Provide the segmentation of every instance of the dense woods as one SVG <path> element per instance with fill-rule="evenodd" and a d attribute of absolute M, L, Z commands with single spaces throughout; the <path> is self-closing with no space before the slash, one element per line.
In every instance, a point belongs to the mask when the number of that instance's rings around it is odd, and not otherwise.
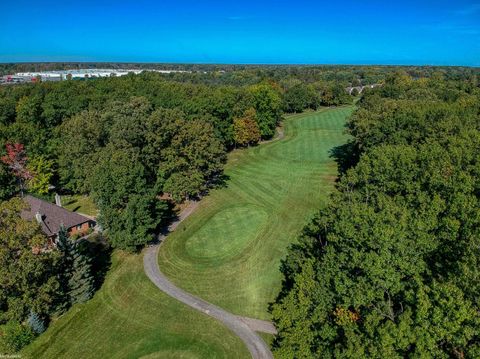
<path fill-rule="evenodd" d="M 354 137 L 349 146 L 335 151 L 337 156 L 356 154 L 357 163 L 344 171 L 327 208 L 323 209 L 305 229 L 297 244 L 292 247 L 282 267 L 285 278 L 282 291 L 271 310 L 279 332 L 275 345 L 275 353 L 278 358 L 399 358 L 411 357 L 474 358 L 480 357 L 480 262 L 480 131 L 480 91 L 477 77 L 454 81 L 438 74 L 427 78 L 415 79 L 403 72 L 386 77 L 384 86 L 365 92 L 348 124 L 348 131 Z"/>

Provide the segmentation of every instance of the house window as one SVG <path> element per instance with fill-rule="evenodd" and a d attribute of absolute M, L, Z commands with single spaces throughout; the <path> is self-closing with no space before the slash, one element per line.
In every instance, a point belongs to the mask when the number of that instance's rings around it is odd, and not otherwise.
<path fill-rule="evenodd" d="M 77 231 L 80 231 L 82 227 L 82 225 L 77 225 L 76 227 Z"/>

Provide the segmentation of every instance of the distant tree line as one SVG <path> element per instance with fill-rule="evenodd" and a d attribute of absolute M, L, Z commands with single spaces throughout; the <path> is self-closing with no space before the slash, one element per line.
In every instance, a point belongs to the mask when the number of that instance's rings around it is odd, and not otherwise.
<path fill-rule="evenodd" d="M 0 76 L 20 72 L 30 72 L 64 70 L 93 69 L 107 68 L 112 69 L 147 69 L 188 71 L 190 73 L 173 73 L 161 75 L 164 79 L 201 84 L 233 85 L 234 86 L 255 84 L 269 78 L 276 82 L 291 79 L 296 79 L 306 83 L 312 83 L 320 81 L 333 82 L 356 86 L 372 84 L 382 82 L 390 74 L 400 69 L 415 79 L 430 77 L 435 73 L 441 72 L 448 80 L 463 80 L 479 73 L 479 68 L 455 66 L 457 67 L 421 66 L 351 65 L 245 65 L 229 64 L 184 64 L 162 63 L 85 63 L 57 62 L 53 63 L 8 63 L 0 64 Z"/>
<path fill-rule="evenodd" d="M 348 124 L 348 131 L 354 138 L 349 145 L 334 151 L 343 166 L 343 173 L 328 207 L 322 209 L 305 229 L 297 244 L 293 245 L 281 267 L 284 277 L 283 288 L 272 308 L 273 317 L 279 332 L 274 347 L 276 358 L 479 358 L 480 354 L 480 90 L 476 76 L 455 81 L 439 72 L 429 78 L 414 79 L 405 72 L 398 72 L 387 77 L 383 86 L 365 92 Z"/>

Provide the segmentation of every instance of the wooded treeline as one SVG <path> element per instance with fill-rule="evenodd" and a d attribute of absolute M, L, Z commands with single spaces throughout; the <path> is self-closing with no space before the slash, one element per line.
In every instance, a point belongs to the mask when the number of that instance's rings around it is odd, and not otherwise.
<path fill-rule="evenodd" d="M 44 63 L 6 63 L 0 64 L 0 75 L 13 74 L 19 72 L 31 72 L 86 69 L 145 69 L 187 71 L 191 73 L 183 74 L 177 73 L 164 75 L 165 78 L 201 83 L 212 82 L 235 85 L 254 84 L 266 79 L 271 79 L 277 82 L 289 78 L 295 78 L 307 83 L 319 81 L 326 81 L 347 82 L 355 85 L 359 83 L 366 84 L 373 84 L 383 80 L 389 74 L 398 70 L 402 70 L 414 78 L 430 77 L 433 73 L 440 72 L 450 79 L 463 80 L 478 72 L 476 68 L 456 66 L 426 66 L 360 65 L 252 65 L 230 64 L 187 64 L 165 63 L 116 63 L 102 62 L 98 63 L 92 62 L 83 63 L 61 62 L 46 62 Z"/>
<path fill-rule="evenodd" d="M 348 123 L 348 131 L 353 137 L 352 143 L 333 152 L 345 167 L 353 157 L 358 159 L 349 169 L 345 168 L 327 208 L 323 209 L 305 229 L 297 244 L 292 247 L 282 267 L 285 278 L 282 291 L 271 309 L 279 333 L 275 345 L 275 357 L 282 358 L 480 358 L 480 91 L 477 77 L 460 80 L 450 80 L 438 74 L 427 79 L 413 79 L 403 72 L 386 78 L 384 86 L 366 92 Z"/>

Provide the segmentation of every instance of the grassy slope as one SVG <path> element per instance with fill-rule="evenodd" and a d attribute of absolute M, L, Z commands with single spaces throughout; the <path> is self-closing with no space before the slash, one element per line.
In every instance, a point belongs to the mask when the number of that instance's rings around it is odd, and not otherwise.
<path fill-rule="evenodd" d="M 97 209 L 91 198 L 87 196 L 77 195 L 67 195 L 62 197 L 62 205 L 67 209 L 74 212 L 78 212 L 86 215 L 95 217 L 97 214 Z"/>
<path fill-rule="evenodd" d="M 237 314 L 260 318 L 268 318 L 267 307 L 278 291 L 281 279 L 279 264 L 292 240 L 297 237 L 309 217 L 327 199 L 337 173 L 336 163 L 330 156 L 330 149 L 347 141 L 343 133 L 345 120 L 352 110 L 351 108 L 341 108 L 294 116 L 285 122 L 285 139 L 245 150 L 235 151 L 231 154 L 225 173 L 230 177 L 226 188 L 216 190 L 203 200 L 195 213 L 179 226 L 176 232 L 170 235 L 160 251 L 159 264 L 163 272 L 179 286 L 205 299 Z"/>
<path fill-rule="evenodd" d="M 65 315 L 51 325 L 49 329 L 22 353 L 24 358 L 168 358 L 198 359 L 225 358 L 248 358 L 249 354 L 244 344 L 224 327 L 212 319 L 166 296 L 155 287 L 144 274 L 142 256 L 117 253 L 114 257 L 112 269 L 109 273 L 103 286 L 91 301 L 85 304 L 76 306 Z"/>

